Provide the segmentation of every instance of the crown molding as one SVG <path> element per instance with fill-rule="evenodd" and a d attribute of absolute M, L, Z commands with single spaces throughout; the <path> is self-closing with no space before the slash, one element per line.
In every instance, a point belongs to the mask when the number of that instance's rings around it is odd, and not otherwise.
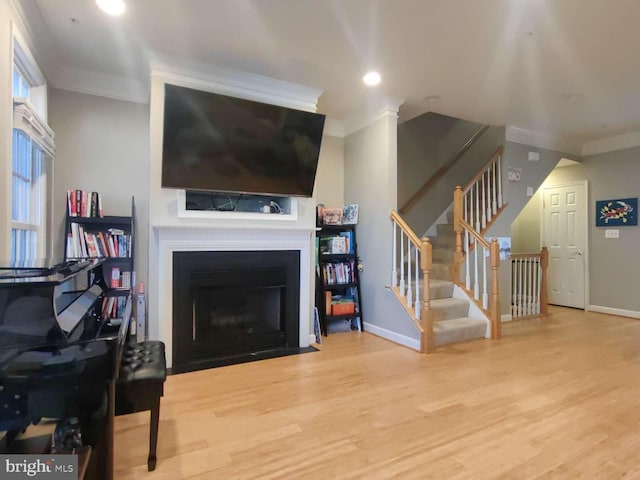
<path fill-rule="evenodd" d="M 513 126 L 507 126 L 505 135 L 507 141 L 524 144 L 541 148 L 577 155 L 581 155 L 581 145 L 551 134 L 537 132 Z"/>
<path fill-rule="evenodd" d="M 118 100 L 144 104 L 149 102 L 150 87 L 148 83 L 137 79 L 122 76 L 118 76 L 95 72 L 78 70 L 73 68 L 63 67 L 57 70 L 55 77 L 50 78 L 52 86 L 59 89 L 109 98 Z"/>
<path fill-rule="evenodd" d="M 343 121 L 344 129 L 344 137 L 348 136 L 372 124 L 382 118 L 389 116 L 398 119 L 398 111 L 404 100 L 393 97 L 380 97 L 370 104 L 364 109 Z"/>
<path fill-rule="evenodd" d="M 150 63 L 152 78 L 157 78 L 168 83 L 175 83 L 185 86 L 191 86 L 221 94 L 313 112 L 317 112 L 317 101 L 323 90 L 265 76 L 215 65 L 183 60 L 168 56 L 155 56 Z"/>
<path fill-rule="evenodd" d="M 613 151 L 636 147 L 640 146 L 640 130 L 628 133 L 585 142 L 582 148 L 582 155 L 584 156 L 601 154 Z"/>

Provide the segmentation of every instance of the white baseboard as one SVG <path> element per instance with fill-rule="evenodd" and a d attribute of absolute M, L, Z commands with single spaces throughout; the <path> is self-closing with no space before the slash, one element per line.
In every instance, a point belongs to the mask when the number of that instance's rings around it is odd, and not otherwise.
<path fill-rule="evenodd" d="M 313 334 L 309 334 L 308 337 L 308 345 L 312 345 L 312 344 L 316 343 L 316 336 Z"/>
<path fill-rule="evenodd" d="M 398 344 L 405 346 L 414 350 L 420 351 L 420 343 L 419 339 L 415 339 L 386 329 L 370 323 L 364 322 L 364 331 L 368 332 L 381 337 Z"/>
<path fill-rule="evenodd" d="M 640 319 L 640 312 L 638 311 L 627 310 L 595 305 L 589 305 L 588 310 L 589 311 L 614 315 L 633 318 Z"/>
<path fill-rule="evenodd" d="M 501 317 L 501 322 L 509 322 L 513 320 L 512 314 L 502 314 Z"/>

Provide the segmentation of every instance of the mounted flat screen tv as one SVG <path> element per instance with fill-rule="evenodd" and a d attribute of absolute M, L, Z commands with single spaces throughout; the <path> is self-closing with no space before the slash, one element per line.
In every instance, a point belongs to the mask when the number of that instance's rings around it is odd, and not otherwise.
<path fill-rule="evenodd" d="M 162 154 L 162 187 L 193 190 L 312 197 L 325 118 L 323 115 L 166 84 L 165 89 L 163 149 Z"/>

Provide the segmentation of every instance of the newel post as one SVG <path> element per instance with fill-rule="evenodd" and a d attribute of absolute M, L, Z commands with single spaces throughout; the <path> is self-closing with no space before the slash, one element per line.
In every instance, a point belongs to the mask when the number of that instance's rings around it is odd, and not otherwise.
<path fill-rule="evenodd" d="M 455 245 L 454 262 L 452 272 L 452 281 L 457 284 L 460 280 L 460 269 L 463 261 L 462 234 L 463 229 L 460 222 L 463 218 L 463 198 L 464 194 L 461 186 L 457 186 L 454 192 L 454 221 Z"/>
<path fill-rule="evenodd" d="M 491 324 L 492 324 L 491 333 L 491 339 L 497 339 L 501 338 L 501 320 L 499 294 L 499 277 L 500 255 L 500 248 L 497 239 L 493 238 L 491 242 L 490 247 L 490 261 L 492 272 L 492 284 L 490 308 Z"/>
<path fill-rule="evenodd" d="M 421 321 L 423 326 L 424 332 L 421 338 L 421 352 L 425 353 L 429 353 L 434 349 L 433 336 L 433 324 L 430 306 L 430 271 L 432 268 L 432 246 L 428 237 L 423 237 L 421 242 L 420 265 L 423 276 L 423 292 L 421 306 Z"/>
<path fill-rule="evenodd" d="M 546 246 L 542 246 L 540 261 L 541 271 L 540 310 L 541 314 L 548 315 L 548 303 L 547 278 L 548 256 L 548 251 Z"/>

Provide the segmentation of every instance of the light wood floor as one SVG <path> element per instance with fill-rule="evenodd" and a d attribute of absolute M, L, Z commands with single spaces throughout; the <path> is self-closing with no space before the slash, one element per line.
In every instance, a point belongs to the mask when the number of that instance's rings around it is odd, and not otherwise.
<path fill-rule="evenodd" d="M 116 479 L 134 479 L 434 479 L 640 479 L 640 320 L 552 307 L 552 315 L 544 319 L 521 320 L 503 325 L 504 339 L 497 341 L 483 340 L 442 348 L 428 357 L 365 333 L 339 333 L 328 336 L 318 352 L 172 376 L 167 379 L 162 405 L 157 470 L 147 474 L 148 414 L 137 414 L 116 418 Z"/>

